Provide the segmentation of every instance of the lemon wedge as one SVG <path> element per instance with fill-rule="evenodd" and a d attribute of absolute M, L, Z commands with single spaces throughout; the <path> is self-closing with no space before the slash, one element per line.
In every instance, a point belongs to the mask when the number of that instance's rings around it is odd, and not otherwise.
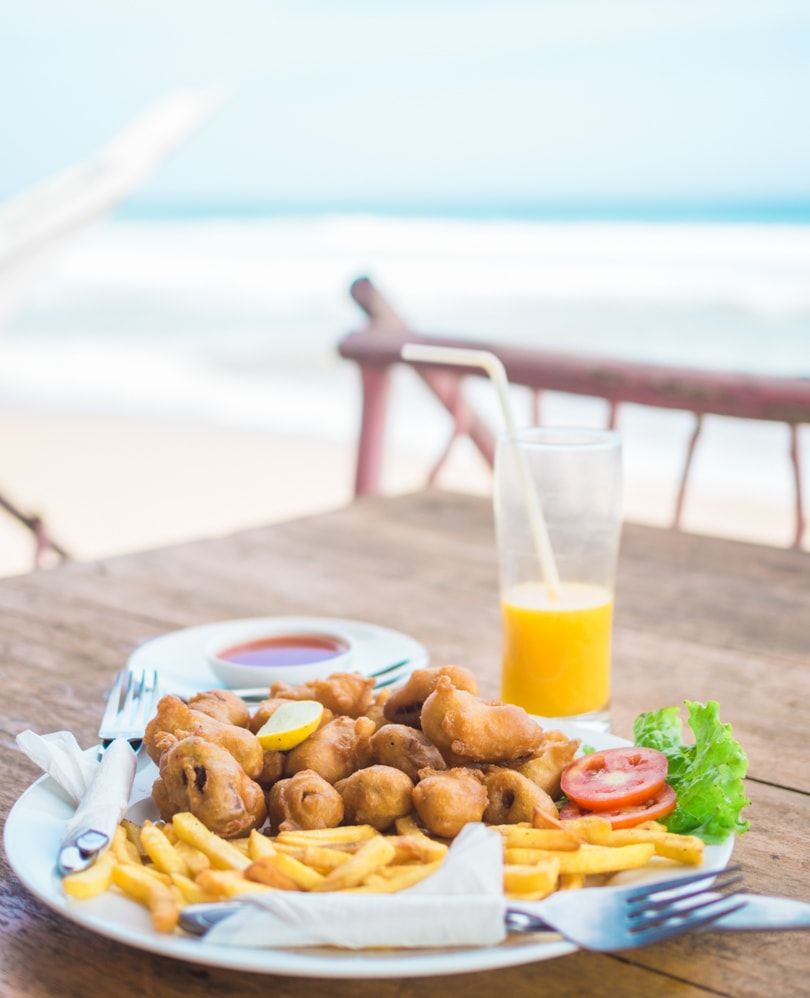
<path fill-rule="evenodd" d="M 285 703 L 275 711 L 257 733 L 257 737 L 263 748 L 267 750 L 286 751 L 296 747 L 313 733 L 319 726 L 323 713 L 323 704 L 313 700 L 302 700 Z"/>

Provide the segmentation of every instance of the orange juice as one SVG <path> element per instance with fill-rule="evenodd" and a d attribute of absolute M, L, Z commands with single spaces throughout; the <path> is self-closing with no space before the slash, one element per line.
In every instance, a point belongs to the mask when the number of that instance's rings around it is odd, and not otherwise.
<path fill-rule="evenodd" d="M 591 585 L 567 583 L 562 585 L 555 599 L 551 599 L 546 586 L 539 582 L 519 585 L 507 591 L 501 601 L 503 625 L 502 700 L 521 705 L 531 713 L 547 717 L 563 717 L 588 713 L 606 708 L 610 698 L 610 648 L 613 600 L 607 589 Z"/>

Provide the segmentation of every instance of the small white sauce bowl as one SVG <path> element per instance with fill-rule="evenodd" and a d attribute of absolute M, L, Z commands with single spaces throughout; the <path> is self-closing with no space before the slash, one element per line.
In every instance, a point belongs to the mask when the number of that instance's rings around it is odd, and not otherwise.
<path fill-rule="evenodd" d="M 221 635 L 204 649 L 210 669 L 224 686 L 231 689 L 259 687 L 280 680 L 293 685 L 345 671 L 349 668 L 355 649 L 355 642 L 351 636 L 338 628 L 291 627 L 289 623 L 279 622 L 278 628 L 268 621 L 248 625 L 240 632 L 233 632 L 226 638 Z"/>

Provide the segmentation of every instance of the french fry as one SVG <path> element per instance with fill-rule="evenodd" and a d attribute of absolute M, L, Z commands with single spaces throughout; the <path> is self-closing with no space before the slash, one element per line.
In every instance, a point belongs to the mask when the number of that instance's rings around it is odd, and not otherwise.
<path fill-rule="evenodd" d="M 292 891 L 301 891 L 301 886 L 276 864 L 277 854 L 261 857 L 249 865 L 244 872 L 245 878 L 249 880 L 277 890 Z"/>
<path fill-rule="evenodd" d="M 251 863 L 250 858 L 238 848 L 213 833 L 190 812 L 179 812 L 172 818 L 172 826 L 178 837 L 199 849 L 208 857 L 213 867 L 223 870 L 243 870 Z"/>
<path fill-rule="evenodd" d="M 560 865 L 559 870 L 560 874 L 592 874 L 609 873 L 644 866 L 654 854 L 655 849 L 652 843 L 638 843 L 613 847 L 585 845 L 577 851 L 563 851 L 555 852 L 547 850 L 504 849 L 504 860 L 506 864 L 527 865 L 536 865 L 557 857 Z"/>
<path fill-rule="evenodd" d="M 277 871 L 293 883 L 293 889 L 310 890 L 316 889 L 324 880 L 324 875 L 315 870 L 299 860 L 285 853 L 278 852 L 274 855 L 263 857 L 251 864 L 245 871 L 245 875 L 250 879 L 261 879 L 261 875 L 270 876 L 269 871 Z"/>
<path fill-rule="evenodd" d="M 249 857 L 250 856 L 249 847 L 249 837 L 241 837 L 239 838 L 229 840 L 230 844 L 241 851 L 245 855 Z"/>
<path fill-rule="evenodd" d="M 374 837 L 369 839 L 348 861 L 326 875 L 320 883 L 312 890 L 319 891 L 343 890 L 358 886 L 371 874 L 391 862 L 395 854 L 395 849 L 386 838 L 377 832 Z"/>
<path fill-rule="evenodd" d="M 144 849 L 154 865 L 159 871 L 170 875 L 176 873 L 187 877 L 192 874 L 185 860 L 168 839 L 163 830 L 146 820 L 141 831 L 141 839 Z"/>
<path fill-rule="evenodd" d="M 123 818 L 120 824 L 125 830 L 127 837 L 137 851 L 142 860 L 146 855 L 140 839 L 141 827 L 135 822 L 127 818 Z"/>
<path fill-rule="evenodd" d="M 128 895 L 149 909 L 154 927 L 158 932 L 171 932 L 176 927 L 179 917 L 179 907 L 171 887 L 151 876 L 145 868 L 127 864 L 119 864 L 113 868 L 113 882 Z"/>
<path fill-rule="evenodd" d="M 346 862 L 350 857 L 351 853 L 326 846 L 292 846 L 282 843 L 275 847 L 276 851 L 292 857 L 321 873 L 327 873 Z"/>
<path fill-rule="evenodd" d="M 334 828 L 302 830 L 296 831 L 283 831 L 278 834 L 276 841 L 284 844 L 303 846 L 317 844 L 357 843 L 379 836 L 379 832 L 370 825 L 352 825 Z"/>
<path fill-rule="evenodd" d="M 571 832 L 585 842 L 593 844 L 604 844 L 613 828 L 608 820 L 597 815 L 586 815 L 578 818 L 567 819 L 561 822 L 563 828 Z"/>
<path fill-rule="evenodd" d="M 101 855 L 87 869 L 65 876 L 62 880 L 62 885 L 65 893 L 74 898 L 82 900 L 92 898 L 108 890 L 113 882 L 113 872 L 118 861 L 110 848 Z"/>
<path fill-rule="evenodd" d="M 117 862 L 133 864 L 138 866 L 142 865 L 142 858 L 138 849 L 130 838 L 126 829 L 123 825 L 119 825 L 113 834 L 112 840 L 110 844 L 110 850 L 114 856 Z"/>
<path fill-rule="evenodd" d="M 189 874 L 192 878 L 197 876 L 202 871 L 211 867 L 211 862 L 208 856 L 196 847 L 178 838 L 172 847 L 183 860 L 188 868 Z"/>
<path fill-rule="evenodd" d="M 574 890 L 583 888 L 586 883 L 586 875 L 581 873 L 560 874 L 558 885 L 558 890 Z"/>
<path fill-rule="evenodd" d="M 262 883 L 247 879 L 238 870 L 208 869 L 199 874 L 196 879 L 196 883 L 212 898 L 216 900 L 227 899 L 245 893 L 260 893 L 274 890 L 274 888 Z"/>
<path fill-rule="evenodd" d="M 351 890 L 359 892 L 392 893 L 414 885 L 437 871 L 442 863 L 441 859 L 432 862 L 403 865 L 393 865 L 381 867 L 376 873 L 367 877 L 364 884 Z"/>
<path fill-rule="evenodd" d="M 687 865 L 700 865 L 703 860 L 704 844 L 702 840 L 694 836 L 671 833 L 666 831 L 652 830 L 636 827 L 612 831 L 606 844 L 612 846 L 621 846 L 644 842 L 653 843 L 656 855 Z"/>
<path fill-rule="evenodd" d="M 267 836 L 254 829 L 250 832 L 248 851 L 249 858 L 254 861 L 265 855 L 272 855 L 276 853 L 276 848 L 271 839 Z"/>
<path fill-rule="evenodd" d="M 396 831 L 400 835 L 406 835 L 410 836 L 419 835 L 423 836 L 427 838 L 423 830 L 419 825 L 414 815 L 407 815 L 396 819 L 395 824 Z"/>
<path fill-rule="evenodd" d="M 500 832 L 504 840 L 504 848 L 523 848 L 568 851 L 573 851 L 580 848 L 581 840 L 573 831 L 566 829 L 539 829 L 523 825 L 496 825 L 491 827 Z"/>
<path fill-rule="evenodd" d="M 186 904 L 205 903 L 214 900 L 195 880 L 174 872 L 171 876 L 172 883 L 177 889 L 182 897 L 182 901 Z"/>
<path fill-rule="evenodd" d="M 504 867 L 504 890 L 507 896 L 514 897 L 518 896 L 526 898 L 537 899 L 547 896 L 556 889 L 560 873 L 560 860 L 556 858 L 549 858 L 538 864 L 527 865 L 506 863 Z"/>
<path fill-rule="evenodd" d="M 393 862 L 400 864 L 408 862 L 416 862 L 425 863 L 439 861 L 446 855 L 448 848 L 446 844 L 434 840 L 422 834 L 408 835 L 387 836 L 389 842 L 394 846 L 395 852 Z"/>

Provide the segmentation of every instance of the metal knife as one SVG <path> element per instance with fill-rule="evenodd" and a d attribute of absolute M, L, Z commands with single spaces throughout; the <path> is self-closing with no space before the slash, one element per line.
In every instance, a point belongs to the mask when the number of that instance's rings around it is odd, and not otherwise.
<path fill-rule="evenodd" d="M 710 924 L 700 931 L 708 932 L 730 930 L 737 931 L 806 929 L 810 928 L 810 903 L 788 898 L 742 893 L 734 893 L 735 900 L 746 901 L 745 905 Z"/>
<path fill-rule="evenodd" d="M 109 846 L 116 828 L 127 809 L 137 766 L 136 753 L 124 738 L 115 740 L 103 754 L 94 776 L 75 813 L 64 829 L 57 861 L 57 871 L 63 876 L 85 869 Z"/>

